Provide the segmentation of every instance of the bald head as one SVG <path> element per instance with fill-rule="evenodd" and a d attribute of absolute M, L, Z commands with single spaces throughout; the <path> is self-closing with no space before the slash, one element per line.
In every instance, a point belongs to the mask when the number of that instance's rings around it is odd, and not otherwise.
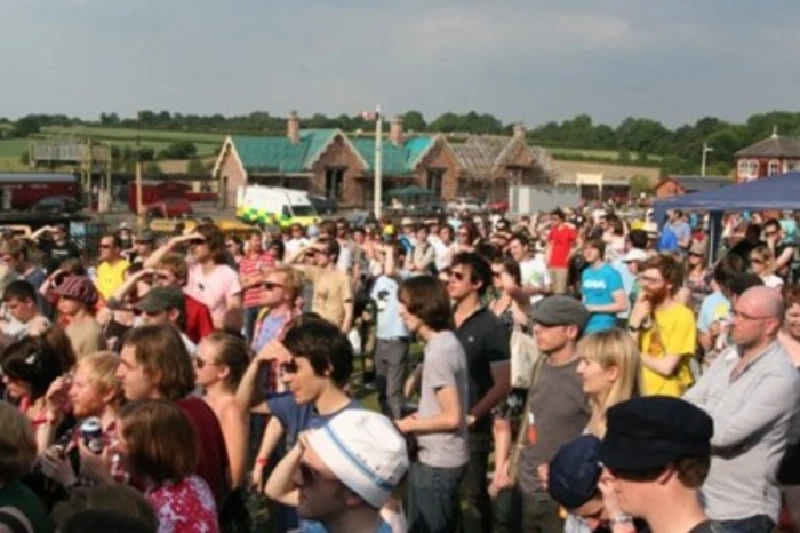
<path fill-rule="evenodd" d="M 765 286 L 756 286 L 748 289 L 744 292 L 740 298 L 740 302 L 743 307 L 747 307 L 755 315 L 767 318 L 775 318 L 782 321 L 784 316 L 784 300 L 778 291 L 773 288 Z"/>
<path fill-rule="evenodd" d="M 731 340 L 741 348 L 758 350 L 775 340 L 784 318 L 784 303 L 779 293 L 775 289 L 764 286 L 756 286 L 748 289 L 735 301 L 734 319 L 730 332 Z"/>

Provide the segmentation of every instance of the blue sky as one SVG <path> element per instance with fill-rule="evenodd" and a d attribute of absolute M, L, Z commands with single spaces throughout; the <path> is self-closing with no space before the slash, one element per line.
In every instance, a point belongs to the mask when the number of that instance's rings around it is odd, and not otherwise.
<path fill-rule="evenodd" d="M 520 120 L 532 126 L 586 112 L 600 122 L 616 124 L 628 116 L 648 116 L 673 126 L 710 115 L 740 122 L 754 112 L 797 109 L 800 3 L 793 0 L 635 0 L 413 0 L 397 1 L 375 0 L 1 0 L 3 17 L 0 115 L 13 118 L 32 112 L 64 113 L 93 119 L 106 110 L 132 117 L 138 109 L 234 114 L 260 110 L 283 116 L 293 108 L 302 115 L 352 113 L 382 103 L 387 114 L 418 108 L 430 119 L 445 111 L 465 112 L 473 109 L 492 113 L 506 121 Z"/>

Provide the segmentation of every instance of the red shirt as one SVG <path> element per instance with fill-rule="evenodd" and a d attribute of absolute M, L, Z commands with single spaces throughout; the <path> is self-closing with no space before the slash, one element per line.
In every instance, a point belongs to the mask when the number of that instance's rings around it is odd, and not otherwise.
<path fill-rule="evenodd" d="M 159 533 L 214 533 L 218 532 L 217 508 L 212 495 L 206 483 L 197 476 L 192 475 L 175 484 L 165 484 L 147 492 L 146 496 L 153 507 L 159 519 Z"/>
<path fill-rule="evenodd" d="M 193 343 L 198 344 L 202 338 L 214 332 L 215 330 L 210 311 L 206 305 L 187 294 L 184 294 L 185 310 L 185 332 L 187 336 Z"/>
<path fill-rule="evenodd" d="M 550 268 L 564 269 L 568 268 L 568 260 L 570 251 L 577 238 L 576 230 L 568 225 L 562 223 L 558 226 L 550 229 L 548 241 L 551 245 L 550 264 Z"/>
<path fill-rule="evenodd" d="M 213 410 L 201 399 L 194 397 L 188 397 L 175 402 L 181 409 L 190 421 L 197 435 L 200 446 L 199 461 L 196 471 L 197 475 L 206 482 L 213 492 L 218 504 L 224 501 L 231 489 L 228 458 L 225 441 L 220 424 Z"/>

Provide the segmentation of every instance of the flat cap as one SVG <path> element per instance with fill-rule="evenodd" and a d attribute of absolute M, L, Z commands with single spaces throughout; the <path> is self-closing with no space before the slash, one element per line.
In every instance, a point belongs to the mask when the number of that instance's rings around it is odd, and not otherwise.
<path fill-rule="evenodd" d="M 185 303 L 183 290 L 179 287 L 175 286 L 155 286 L 135 305 L 135 308 L 146 313 L 156 313 L 173 309 L 177 309 L 183 312 L 185 307 Z"/>
<path fill-rule="evenodd" d="M 532 318 L 534 322 L 539 323 L 545 326 L 574 325 L 583 331 L 589 315 L 584 305 L 573 297 L 561 295 L 554 295 L 545 298 L 538 303 L 532 311 Z"/>
<path fill-rule="evenodd" d="M 610 469 L 626 471 L 641 471 L 661 468 L 681 458 L 709 456 L 711 452 L 711 439 L 713 435 L 713 422 L 710 416 L 701 409 L 682 399 L 664 396 L 633 398 L 609 408 L 607 414 L 607 431 L 600 448 L 600 457 L 603 464 Z"/>

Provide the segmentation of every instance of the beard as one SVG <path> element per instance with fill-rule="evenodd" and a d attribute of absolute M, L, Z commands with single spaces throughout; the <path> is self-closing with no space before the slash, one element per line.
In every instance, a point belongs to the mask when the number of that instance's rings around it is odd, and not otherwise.
<path fill-rule="evenodd" d="M 650 303 L 653 308 L 663 303 L 667 298 L 668 294 L 667 287 L 655 290 L 648 290 L 645 296 L 646 300 Z"/>

